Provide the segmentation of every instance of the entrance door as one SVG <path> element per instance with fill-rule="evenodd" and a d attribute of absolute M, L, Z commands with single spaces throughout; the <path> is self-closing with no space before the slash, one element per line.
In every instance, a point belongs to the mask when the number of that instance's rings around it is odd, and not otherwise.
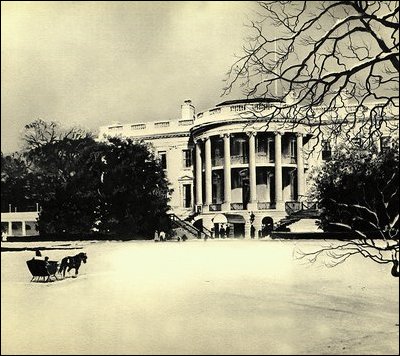
<path fill-rule="evenodd" d="M 183 189 L 184 207 L 186 208 L 190 208 L 192 203 L 192 199 L 191 194 L 192 191 L 191 186 L 190 184 L 185 184 L 183 185 Z"/>
<path fill-rule="evenodd" d="M 273 219 L 270 217 L 264 217 L 262 220 L 262 230 L 261 234 L 263 238 L 264 237 L 270 234 L 273 229 Z"/>

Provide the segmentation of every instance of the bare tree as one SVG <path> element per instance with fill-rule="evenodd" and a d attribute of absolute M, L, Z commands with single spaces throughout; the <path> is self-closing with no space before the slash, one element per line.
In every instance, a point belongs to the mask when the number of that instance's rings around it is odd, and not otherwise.
<path fill-rule="evenodd" d="M 304 260 L 311 263 L 315 263 L 318 260 L 323 261 L 324 265 L 328 267 L 334 267 L 344 262 L 350 257 L 354 255 L 360 255 L 373 261 L 379 264 L 392 264 L 391 273 L 393 277 L 399 277 L 399 243 L 394 239 L 376 240 L 367 238 L 362 232 L 358 239 L 344 242 L 335 241 L 327 242 L 325 246 L 316 250 L 308 251 L 298 248 L 295 251 L 295 258 L 299 260 Z"/>
<path fill-rule="evenodd" d="M 68 129 L 63 128 L 58 122 L 52 121 L 48 122 L 44 120 L 39 118 L 31 123 L 26 125 L 22 134 L 22 139 L 24 143 L 25 149 L 36 149 L 41 147 L 47 144 L 51 144 L 67 139 L 74 140 L 87 137 L 91 137 L 92 135 L 81 128 L 75 126 Z"/>
<path fill-rule="evenodd" d="M 367 147 L 382 135 L 383 130 L 398 137 L 399 45 L 399 1 L 265 1 L 260 3 L 256 18 L 249 26 L 255 34 L 250 37 L 243 48 L 243 54 L 239 56 L 228 72 L 224 94 L 228 94 L 238 85 L 247 97 L 272 99 L 269 110 L 251 110 L 253 119 L 263 121 L 268 129 L 269 119 L 278 118 L 282 125 L 298 126 L 303 124 L 310 128 L 315 139 L 314 149 L 322 138 L 330 140 L 340 135 L 348 140 L 355 136 L 363 139 L 362 146 Z M 364 196 L 360 195 L 360 201 L 329 201 L 338 211 L 346 211 L 347 217 L 341 217 L 331 222 L 354 234 L 351 241 L 332 243 L 316 251 L 298 251 L 297 257 L 313 262 L 323 256 L 326 264 L 332 267 L 343 262 L 352 255 L 359 254 L 378 263 L 393 264 L 392 275 L 399 277 L 399 240 L 398 207 L 390 206 L 390 215 L 388 211 L 389 202 L 398 201 L 398 168 L 393 170 L 393 177 L 389 175 L 385 186 L 378 188 L 374 202 L 380 202 L 372 207 Z M 357 229 L 361 219 L 373 232 L 373 237 L 365 233 L 366 229 Z M 250 113 L 245 113 L 246 117 L 250 119 Z"/>
<path fill-rule="evenodd" d="M 254 33 L 243 48 L 244 52 L 232 66 L 228 73 L 224 94 L 230 93 L 234 86 L 239 85 L 248 97 L 269 97 L 277 100 L 268 114 L 269 117 L 279 117 L 285 122 L 294 125 L 306 124 L 312 126 L 317 145 L 321 137 L 330 138 L 341 134 L 350 137 L 360 132 L 367 142 L 374 135 L 380 136 L 381 127 L 385 123 L 389 131 L 397 131 L 398 127 L 390 124 L 388 118 L 398 115 L 399 53 L 399 1 L 322 1 L 318 2 L 302 1 L 268 1 L 259 2 L 260 10 L 257 14 L 257 19 L 251 22 L 250 26 Z M 321 125 L 328 119 L 331 124 L 329 132 Z M 255 112 L 255 119 L 262 117 Z"/>

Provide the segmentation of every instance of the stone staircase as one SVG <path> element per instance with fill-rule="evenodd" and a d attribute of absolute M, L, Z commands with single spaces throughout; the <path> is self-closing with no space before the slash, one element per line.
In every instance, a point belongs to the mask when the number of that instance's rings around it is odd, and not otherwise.
<path fill-rule="evenodd" d="M 177 235 L 178 236 L 182 238 L 183 235 L 186 235 L 187 238 L 210 238 L 211 236 L 211 231 L 210 231 L 204 227 L 202 231 L 197 228 L 190 223 L 189 221 L 181 219 L 181 218 L 174 214 L 170 214 L 169 216 L 172 226 L 172 227 Z"/>
<path fill-rule="evenodd" d="M 303 219 L 315 219 L 319 217 L 321 212 L 318 206 L 318 202 L 287 202 L 285 208 L 286 208 L 287 216 L 283 219 L 279 221 L 274 231 L 288 231 L 290 225 Z"/>

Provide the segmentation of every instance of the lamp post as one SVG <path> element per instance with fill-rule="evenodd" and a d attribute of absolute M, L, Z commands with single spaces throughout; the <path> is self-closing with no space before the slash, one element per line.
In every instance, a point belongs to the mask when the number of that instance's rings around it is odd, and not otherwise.
<path fill-rule="evenodd" d="M 251 238 L 255 238 L 255 229 L 253 224 L 255 219 L 255 214 L 254 216 L 253 210 L 250 214 L 250 225 L 251 223 L 250 232 L 250 236 Z"/>
<path fill-rule="evenodd" d="M 250 215 L 250 221 L 251 225 L 253 225 L 255 218 L 255 216 L 253 212 L 251 212 Z"/>

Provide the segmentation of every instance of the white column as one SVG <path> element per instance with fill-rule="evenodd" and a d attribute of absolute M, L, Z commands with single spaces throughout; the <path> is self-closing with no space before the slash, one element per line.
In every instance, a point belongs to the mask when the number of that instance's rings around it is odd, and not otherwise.
<path fill-rule="evenodd" d="M 24 221 L 22 221 L 22 236 L 26 236 L 26 222 Z"/>
<path fill-rule="evenodd" d="M 230 134 L 229 133 L 223 135 L 224 143 L 224 203 L 222 209 L 222 210 L 226 211 L 227 210 L 229 211 L 231 207 L 230 205 L 231 203 L 231 165 L 230 142 Z"/>
<path fill-rule="evenodd" d="M 201 205 L 203 204 L 202 193 L 202 169 L 201 148 L 201 142 L 200 140 L 196 142 L 196 168 L 195 172 L 196 176 L 196 205 Z"/>
<path fill-rule="evenodd" d="M 205 204 L 208 205 L 212 204 L 212 171 L 211 150 L 211 139 L 209 136 L 205 141 L 205 185 L 206 199 Z"/>
<path fill-rule="evenodd" d="M 249 137 L 249 179 L 250 197 L 250 201 L 248 205 L 248 210 L 256 210 L 257 208 L 257 202 L 256 179 L 256 154 L 255 149 L 256 151 L 255 142 L 256 132 L 250 132 L 248 133 L 247 133 Z"/>
<path fill-rule="evenodd" d="M 12 229 L 12 223 L 10 220 L 8 223 L 8 236 L 13 236 Z"/>
<path fill-rule="evenodd" d="M 281 139 L 282 133 L 280 132 L 275 132 L 275 193 L 276 209 L 279 210 L 283 210 L 284 208 L 283 198 L 282 185 L 282 160 Z"/>
<path fill-rule="evenodd" d="M 299 133 L 297 135 L 297 185 L 298 199 L 299 201 L 304 197 L 305 193 L 305 182 L 304 165 L 303 144 L 303 135 Z"/>

